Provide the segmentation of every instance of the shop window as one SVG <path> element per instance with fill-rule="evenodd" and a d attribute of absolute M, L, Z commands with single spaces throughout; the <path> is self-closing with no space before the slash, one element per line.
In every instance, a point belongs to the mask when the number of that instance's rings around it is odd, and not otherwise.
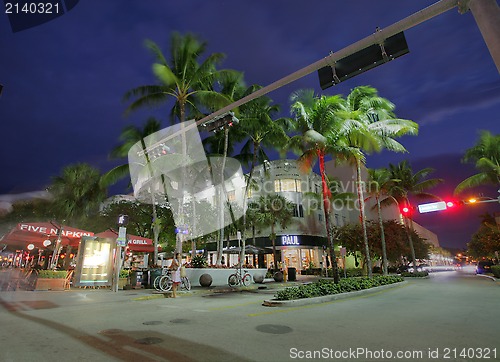
<path fill-rule="evenodd" d="M 236 195 L 235 190 L 232 190 L 227 192 L 227 198 L 229 202 L 235 202 L 236 200 Z"/>

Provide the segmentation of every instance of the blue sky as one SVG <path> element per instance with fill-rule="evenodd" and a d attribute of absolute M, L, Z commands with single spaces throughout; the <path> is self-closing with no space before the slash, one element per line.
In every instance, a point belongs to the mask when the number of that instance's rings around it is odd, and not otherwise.
<path fill-rule="evenodd" d="M 142 125 L 149 115 L 155 115 L 168 127 L 168 106 L 137 112 L 126 118 L 123 114 L 127 104 L 122 101 L 123 93 L 137 86 L 156 82 L 151 70 L 153 58 L 144 46 L 144 39 L 154 40 L 167 55 L 171 31 L 192 32 L 208 43 L 208 53 L 221 52 L 227 55 L 222 67 L 244 71 L 247 84 L 267 85 L 326 56 L 331 51 L 339 50 L 373 33 L 376 27 L 383 28 L 433 3 L 427 0 L 417 2 L 352 0 L 348 2 L 288 0 L 284 1 L 243 0 L 235 2 L 227 0 L 168 2 L 148 1 L 134 2 L 84 0 L 64 16 L 40 26 L 12 34 L 6 15 L 0 13 L 0 82 L 4 87 L 0 102 L 0 123 L 2 139 L 0 146 L 2 177 L 0 183 L 0 193 L 16 193 L 43 189 L 68 163 L 87 162 L 105 171 L 116 165 L 108 157 L 109 150 L 118 143 L 118 137 L 124 126 L 131 124 Z M 500 78 L 471 13 L 460 14 L 454 9 L 404 32 L 411 53 L 321 92 L 316 74 L 311 74 L 268 95 L 282 107 L 283 115 L 288 115 L 290 93 L 301 88 L 314 88 L 318 93 L 347 95 L 357 85 L 371 85 L 379 90 L 380 95 L 395 103 L 397 116 L 419 122 L 421 135 L 401 139 L 409 152 L 405 155 L 384 153 L 367 157 L 367 167 L 382 167 L 408 158 L 416 170 L 426 167 L 437 168 L 434 176 L 444 178 L 446 183 L 433 191 L 443 196 L 449 195 L 457 183 L 474 172 L 473 167 L 461 164 L 460 159 L 466 149 L 473 146 L 481 129 L 500 134 Z M 478 225 L 477 215 L 487 210 L 498 211 L 498 205 L 487 208 L 464 209 L 454 215 L 419 216 L 417 221 L 438 234 L 442 244 L 464 246 Z M 495 187 L 480 190 L 495 197 Z"/>

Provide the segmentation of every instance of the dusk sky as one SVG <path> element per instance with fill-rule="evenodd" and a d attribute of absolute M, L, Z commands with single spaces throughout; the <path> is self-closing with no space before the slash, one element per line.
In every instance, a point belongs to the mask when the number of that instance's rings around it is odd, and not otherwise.
<path fill-rule="evenodd" d="M 383 28 L 430 5 L 436 1 L 359 0 L 343 1 L 265 0 L 157 1 L 86 0 L 79 3 L 65 15 L 37 27 L 13 33 L 6 15 L 0 13 L 0 82 L 4 87 L 0 97 L 1 157 L 0 195 L 43 190 L 66 165 L 86 161 L 105 172 L 117 164 L 108 157 L 124 127 L 131 124 L 142 126 L 150 115 L 155 115 L 167 128 L 170 105 L 123 115 L 128 104 L 122 101 L 125 92 L 138 86 L 157 82 L 151 68 L 154 58 L 144 46 L 145 38 L 156 42 L 168 58 L 170 36 L 173 31 L 194 33 L 209 44 L 207 53 L 220 52 L 227 55 L 221 66 L 244 72 L 247 84 L 267 85 L 373 33 L 377 27 Z M 401 139 L 409 154 L 384 153 L 367 157 L 367 168 L 383 167 L 408 159 L 415 171 L 431 166 L 437 170 L 432 176 L 445 179 L 445 184 L 430 191 L 445 198 L 451 195 L 457 183 L 476 172 L 474 166 L 460 163 L 464 151 L 476 144 L 479 129 L 500 134 L 500 76 L 470 12 L 462 15 L 453 9 L 404 32 L 410 53 L 321 92 L 316 72 L 267 95 L 282 107 L 282 115 L 289 116 L 289 95 L 298 89 L 312 88 L 319 94 L 347 94 L 356 86 L 369 85 L 378 89 L 380 95 L 395 103 L 397 117 L 413 120 L 420 125 L 420 135 Z M 464 247 L 479 224 L 478 214 L 500 211 L 498 203 L 463 207 L 451 213 L 416 215 L 416 221 L 437 234 L 443 247 Z M 497 187 L 477 189 L 486 196 L 497 197 Z"/>

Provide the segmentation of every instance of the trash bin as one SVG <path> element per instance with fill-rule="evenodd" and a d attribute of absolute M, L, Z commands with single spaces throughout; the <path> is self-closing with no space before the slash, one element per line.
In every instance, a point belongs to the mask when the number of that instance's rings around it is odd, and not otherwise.
<path fill-rule="evenodd" d="M 142 282 L 143 275 L 142 271 L 133 270 L 130 274 L 130 280 L 132 287 L 136 288 L 141 286 Z"/>
<path fill-rule="evenodd" d="M 151 269 L 149 272 L 150 276 L 149 277 L 149 287 L 152 288 L 154 287 L 154 281 L 157 277 L 162 275 L 162 269 Z"/>
<path fill-rule="evenodd" d="M 296 281 L 296 268 L 292 267 L 289 267 L 287 268 L 288 276 L 287 280 L 290 281 Z"/>

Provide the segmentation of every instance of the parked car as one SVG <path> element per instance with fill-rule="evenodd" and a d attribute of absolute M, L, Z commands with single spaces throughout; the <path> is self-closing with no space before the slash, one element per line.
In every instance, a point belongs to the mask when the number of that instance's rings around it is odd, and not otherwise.
<path fill-rule="evenodd" d="M 476 274 L 481 274 L 490 273 L 491 271 L 491 266 L 495 265 L 494 264 L 492 261 L 484 260 L 483 261 L 479 261 L 476 266 Z"/>

